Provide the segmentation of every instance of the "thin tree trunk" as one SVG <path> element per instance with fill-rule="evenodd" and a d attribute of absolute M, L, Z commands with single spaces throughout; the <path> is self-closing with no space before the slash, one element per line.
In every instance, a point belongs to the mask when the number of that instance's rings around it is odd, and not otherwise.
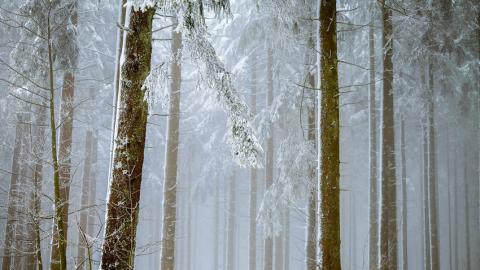
<path fill-rule="evenodd" d="M 439 270 L 440 268 L 439 240 L 438 231 L 438 205 L 437 196 L 438 190 L 437 186 L 436 165 L 436 151 L 435 138 L 436 134 L 435 130 L 434 91 L 434 80 L 433 59 L 430 55 L 428 72 L 429 80 L 429 91 L 428 95 L 429 99 L 428 104 L 428 128 L 429 130 L 428 135 L 429 155 L 428 159 L 429 181 L 429 196 L 430 230 L 430 234 L 432 270 Z"/>
<path fill-rule="evenodd" d="M 75 78 L 74 71 L 70 69 L 65 71 L 61 96 L 60 123 L 61 123 L 59 147 L 59 169 L 60 191 L 60 197 L 62 220 L 64 223 L 64 241 L 67 242 L 69 199 L 71 175 L 71 159 L 72 137 L 73 124 L 74 104 Z M 53 228 L 53 238 L 51 258 L 51 270 L 58 270 L 62 269 L 59 263 L 60 257 L 63 252 L 59 250 L 59 232 L 58 227 L 54 225 Z M 72 26 L 76 26 L 78 21 L 77 8 L 77 3 L 72 1 L 71 16 Z"/>
<path fill-rule="evenodd" d="M 187 243 L 186 248 L 187 248 L 186 257 L 186 268 L 187 270 L 191 270 L 192 268 L 192 263 L 191 265 L 192 257 L 192 239 L 193 235 L 192 230 L 192 209 L 193 201 L 190 182 L 191 180 L 191 156 L 189 156 L 188 163 L 189 168 L 188 166 L 187 193 L 187 218 L 186 239 Z"/>
<path fill-rule="evenodd" d="M 171 52 L 173 61 L 171 63 L 170 103 L 169 110 L 165 159 L 165 168 L 164 200 L 163 205 L 163 229 L 162 242 L 161 269 L 166 270 L 173 270 L 175 265 L 175 232 L 176 228 L 177 180 L 177 167 L 179 136 L 180 108 L 181 72 L 181 55 L 182 37 L 181 33 L 174 30 L 172 33 Z"/>
<path fill-rule="evenodd" d="M 320 1 L 320 16 L 321 74 L 321 124 L 320 128 L 321 132 L 321 170 L 320 185 L 321 237 L 320 242 L 321 268 L 333 270 L 341 269 L 340 242 L 340 161 L 339 143 L 340 134 L 338 70 L 336 30 L 337 18 L 336 1 L 332 0 Z"/>
<path fill-rule="evenodd" d="M 54 234 L 52 237 L 51 262 L 50 266 L 52 270 L 55 269 L 66 270 L 67 266 L 66 253 L 66 241 L 67 241 L 65 224 L 63 218 L 64 217 L 63 213 L 64 201 L 62 201 L 61 186 L 59 171 L 59 166 L 57 144 L 57 130 L 55 115 L 55 91 L 54 74 L 53 45 L 51 41 L 52 37 L 51 28 L 51 10 L 49 10 L 49 14 L 47 16 L 47 36 L 48 44 L 49 90 L 50 94 L 49 101 L 49 115 L 51 135 L 51 150 L 53 169 L 54 195 L 55 214 L 54 219 Z"/>
<path fill-rule="evenodd" d="M 150 66 L 152 47 L 151 41 L 152 35 L 152 21 L 155 10 L 152 8 L 148 8 L 143 11 L 130 11 L 129 30 L 126 35 L 125 52 L 125 60 L 122 66 L 122 76 L 119 107 L 117 108 L 118 120 L 117 127 L 115 131 L 116 135 L 115 149 L 112 174 L 108 199 L 106 222 L 105 238 L 102 249 L 102 258 L 101 265 L 102 269 L 132 269 L 134 264 L 136 237 L 136 229 L 138 217 L 146 132 L 146 126 L 148 111 L 148 106 L 144 98 L 144 91 L 142 87 L 144 81 L 150 71 Z"/>
<path fill-rule="evenodd" d="M 408 226 L 407 191 L 406 165 L 405 140 L 405 133 L 404 120 L 402 115 L 401 122 L 401 159 L 402 169 L 401 173 L 402 183 L 402 237 L 403 243 L 402 241 L 403 270 L 408 270 Z"/>
<path fill-rule="evenodd" d="M 471 261 L 470 250 L 471 252 L 470 243 L 471 238 L 470 225 L 470 213 L 469 208 L 470 196 L 470 187 L 468 179 L 469 178 L 468 171 L 468 166 L 469 162 L 468 155 L 468 147 L 466 142 L 464 142 L 464 163 L 463 161 L 464 169 L 464 189 L 465 191 L 463 195 L 464 199 L 465 227 L 465 251 L 466 261 L 465 266 L 467 270 L 471 269 Z"/>
<path fill-rule="evenodd" d="M 459 213 L 458 188 L 458 162 L 459 158 L 457 152 L 458 143 L 455 147 L 454 156 L 455 154 L 454 163 L 454 214 L 455 242 L 455 257 L 454 261 L 456 262 L 454 264 L 455 268 L 453 269 L 460 269 L 459 266 L 459 242 L 460 236 L 458 223 L 459 219 L 458 211 Z"/>
<path fill-rule="evenodd" d="M 318 231 L 317 230 L 318 192 L 318 187 L 316 170 L 316 166 L 313 166 L 310 170 L 309 177 L 308 202 L 307 238 L 306 251 L 306 264 L 307 270 L 316 270 L 318 265 L 317 254 L 317 243 L 318 239 L 317 235 Z M 315 94 L 311 90 L 312 106 L 308 110 L 308 139 L 315 151 L 316 151 L 317 147 L 316 139 L 317 141 L 315 119 L 315 101 L 314 103 Z M 315 76 L 312 74 L 308 74 L 308 79 L 309 87 L 315 88 Z"/>
<path fill-rule="evenodd" d="M 369 136 L 370 180 L 370 190 L 369 197 L 370 195 L 369 240 L 369 266 L 371 270 L 378 269 L 378 194 L 377 171 L 377 130 L 376 123 L 377 119 L 376 112 L 376 100 L 375 73 L 375 42 L 374 29 L 373 25 L 374 21 L 372 17 L 369 27 L 369 49 L 370 59 L 369 63 L 370 71 L 369 75 L 370 79 L 369 94 Z"/>
<path fill-rule="evenodd" d="M 284 266 L 283 261 L 284 263 L 284 239 L 283 235 L 285 234 L 284 226 L 282 226 L 282 228 L 281 232 L 276 235 L 275 240 L 275 268 L 273 269 L 278 269 L 283 270 Z M 281 211 L 281 216 L 283 216 L 285 211 Z"/>
<path fill-rule="evenodd" d="M 219 257 L 220 249 L 219 245 L 220 223 L 220 183 L 218 175 L 216 178 L 215 185 L 215 210 L 214 208 L 215 214 L 214 213 L 215 219 L 215 223 L 214 240 L 214 260 L 213 265 L 214 265 L 213 269 L 215 270 L 219 270 Z"/>
<path fill-rule="evenodd" d="M 285 221 L 285 254 L 284 259 L 285 257 L 284 266 L 284 270 L 289 270 L 290 268 L 290 208 L 286 208 Z"/>
<path fill-rule="evenodd" d="M 86 134 L 85 145 L 85 151 L 83 176 L 81 197 L 80 218 L 78 226 L 79 232 L 78 236 L 77 259 L 76 267 L 81 270 L 85 268 L 86 256 L 86 248 L 88 247 L 89 243 L 85 241 L 84 235 L 87 234 L 88 214 L 89 200 L 90 184 L 93 182 L 91 177 L 92 169 L 92 162 L 93 140 L 93 133 L 90 129 Z"/>
<path fill-rule="evenodd" d="M 390 270 L 397 269 L 397 254 L 398 250 L 397 239 L 397 224 L 396 185 L 394 124 L 393 79 L 393 37 L 392 12 L 390 8 L 386 6 L 385 0 L 382 0 L 383 31 L 382 42 L 384 55 L 383 76 L 382 133 L 382 178 L 381 187 L 382 195 L 380 239 L 380 246 L 381 258 L 380 269 Z"/>
<path fill-rule="evenodd" d="M 25 151 L 24 147 L 26 132 L 27 134 L 26 123 L 26 117 L 23 113 L 18 113 L 17 116 L 16 131 L 13 151 L 10 182 L 10 186 L 8 196 L 7 221 L 5 231 L 3 250 L 2 269 L 8 269 L 19 268 L 20 266 L 14 264 L 14 260 L 13 259 L 20 256 L 15 249 L 16 236 L 18 223 L 18 210 L 20 198 L 19 194 L 20 188 L 20 183 L 22 162 L 24 158 Z"/>
<path fill-rule="evenodd" d="M 452 270 L 454 269 L 453 264 L 453 253 L 454 251 L 452 241 L 453 243 L 452 230 L 452 208 L 451 195 L 452 197 L 451 191 L 450 158 L 450 146 L 449 131 L 448 124 L 447 122 L 446 133 L 446 151 L 447 167 L 446 165 L 447 173 L 447 179 L 448 209 L 448 213 L 449 241 L 449 269 Z"/>
<path fill-rule="evenodd" d="M 235 227 L 236 217 L 235 219 L 236 211 L 236 207 L 235 203 L 236 199 L 235 176 L 235 170 L 234 168 L 231 177 L 230 175 L 229 188 L 229 197 L 228 212 L 227 210 L 228 215 L 228 219 L 227 250 L 227 265 L 226 269 L 233 270 L 235 269 L 234 265 L 235 261 L 235 231 L 236 233 Z"/>
<path fill-rule="evenodd" d="M 39 107 L 37 114 L 36 124 L 33 141 L 32 150 L 34 158 L 33 181 L 33 189 L 31 197 L 32 208 L 34 209 L 33 228 L 34 239 L 35 243 L 34 248 L 36 262 L 33 266 L 39 269 L 43 269 L 41 242 L 41 238 L 40 223 L 42 219 L 41 216 L 41 196 L 42 192 L 43 170 L 43 156 L 45 148 L 45 139 L 46 111 L 46 107 Z"/>
<path fill-rule="evenodd" d="M 256 227 L 257 205 L 257 168 L 250 168 L 250 200 L 249 207 L 250 205 L 249 214 L 249 270 L 256 270 Z M 252 115 L 256 115 L 256 107 L 257 89 L 256 82 L 257 84 L 256 75 L 256 60 L 253 60 L 252 67 L 252 76 L 251 107 L 251 111 Z"/>
<path fill-rule="evenodd" d="M 95 221 L 97 219 L 96 202 L 96 193 L 97 171 L 97 163 L 98 135 L 96 130 L 93 135 L 92 150 L 91 167 L 91 181 L 89 187 L 89 193 L 88 197 L 89 199 L 88 204 L 89 208 L 88 210 L 87 227 L 87 231 L 86 231 L 89 236 L 94 237 L 98 234 Z"/>
<path fill-rule="evenodd" d="M 265 189 L 268 190 L 273 182 L 273 131 L 271 126 L 270 131 L 267 140 L 266 145 L 266 156 L 265 179 Z M 273 52 L 271 48 L 268 48 L 267 57 L 267 107 L 271 106 L 273 101 Z M 273 237 L 265 237 L 264 246 L 264 270 L 273 270 Z"/>

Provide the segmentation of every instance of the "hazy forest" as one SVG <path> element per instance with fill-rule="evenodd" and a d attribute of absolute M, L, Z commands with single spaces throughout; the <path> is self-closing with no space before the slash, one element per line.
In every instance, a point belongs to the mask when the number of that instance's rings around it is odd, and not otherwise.
<path fill-rule="evenodd" d="M 144 269 L 179 270 L 471 270 L 480 269 L 480 0 L 0 0 L 0 257 L 2 270 L 117 270 Z"/>

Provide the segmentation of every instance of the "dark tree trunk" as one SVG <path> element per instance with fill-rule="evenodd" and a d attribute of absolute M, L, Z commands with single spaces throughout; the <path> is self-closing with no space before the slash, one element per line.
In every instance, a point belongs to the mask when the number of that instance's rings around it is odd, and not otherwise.
<path fill-rule="evenodd" d="M 101 267 L 105 270 L 112 269 L 132 269 L 134 264 L 136 237 L 136 230 L 138 219 L 140 196 L 146 132 L 146 125 L 148 113 L 148 105 L 144 98 L 143 83 L 150 71 L 152 47 L 152 21 L 155 11 L 152 7 L 142 11 L 131 11 L 124 52 L 125 61 L 122 65 L 122 70 L 120 96 L 120 101 L 117 108 L 118 120 L 116 129 L 114 155 L 107 208 L 105 238 L 102 249 Z"/>
<path fill-rule="evenodd" d="M 383 79 L 382 130 L 382 159 L 381 190 L 382 194 L 380 240 L 380 250 L 381 256 L 380 269 L 391 270 L 397 269 L 397 255 L 398 251 L 397 238 L 397 217 L 396 192 L 395 145 L 394 122 L 393 67 L 393 37 L 392 10 L 385 4 L 386 0 L 381 0 L 383 21 L 383 32 L 382 41 L 384 57 L 383 58 Z"/>
<path fill-rule="evenodd" d="M 320 23 L 321 65 L 321 103 L 320 107 L 321 113 L 321 123 L 320 130 L 322 130 L 320 137 L 321 143 L 321 169 L 320 190 L 321 194 L 320 205 L 320 210 L 321 236 L 320 243 L 321 265 L 322 269 L 336 270 L 341 268 L 340 241 L 340 159 L 339 142 L 340 134 L 338 70 L 336 31 L 337 33 L 337 18 L 336 1 L 332 0 L 320 1 Z"/>

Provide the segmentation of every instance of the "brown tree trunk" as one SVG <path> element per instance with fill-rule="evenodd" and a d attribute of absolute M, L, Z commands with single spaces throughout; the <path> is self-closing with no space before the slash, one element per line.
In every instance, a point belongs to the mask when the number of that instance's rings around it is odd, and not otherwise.
<path fill-rule="evenodd" d="M 405 133 L 404 120 L 402 115 L 401 122 L 401 159 L 402 169 L 401 173 L 402 185 L 402 242 L 403 270 L 408 270 L 408 223 L 407 194 L 406 168 L 405 137 Z"/>
<path fill-rule="evenodd" d="M 80 217 L 78 227 L 79 232 L 78 236 L 77 261 L 76 265 L 77 269 L 84 269 L 87 262 L 86 253 L 89 243 L 84 240 L 86 240 L 85 235 L 89 233 L 87 232 L 88 218 L 88 207 L 92 207 L 89 204 L 89 198 L 90 186 L 93 182 L 92 175 L 93 133 L 92 130 L 88 130 L 86 135 L 85 144 L 85 151 L 83 172 L 82 191 L 81 196 Z"/>
<path fill-rule="evenodd" d="M 390 270 L 397 269 L 397 255 L 398 251 L 397 238 L 397 224 L 396 185 L 394 123 L 393 80 L 393 37 L 392 12 L 385 2 L 385 0 L 382 0 L 383 31 L 382 42 L 384 54 L 383 77 L 382 134 L 382 164 L 381 187 L 382 195 L 380 241 L 381 260 L 380 265 L 381 269 Z"/>
<path fill-rule="evenodd" d="M 369 95 L 369 137 L 370 179 L 370 190 L 369 197 L 370 195 L 369 224 L 369 266 L 371 270 L 378 269 L 378 204 L 379 206 L 378 197 L 377 164 L 377 129 L 376 124 L 377 118 L 375 78 L 375 45 L 374 26 L 373 27 L 374 19 L 372 18 L 369 27 L 369 48 L 370 60 L 369 64 L 370 68 L 369 74 L 370 78 Z"/>
<path fill-rule="evenodd" d="M 125 60 L 122 66 L 120 101 L 117 108 L 118 120 L 116 130 L 113 166 L 108 198 L 105 237 L 102 249 L 101 267 L 105 270 L 112 269 L 132 269 L 134 264 L 136 237 L 136 229 L 138 218 L 146 131 L 146 125 L 148 113 L 148 105 L 144 98 L 143 83 L 150 71 L 152 46 L 151 42 L 152 36 L 152 21 L 155 10 L 152 8 L 148 8 L 143 11 L 131 11 L 124 53 Z"/>
<path fill-rule="evenodd" d="M 249 270 L 256 270 L 256 227 L 257 205 L 257 168 L 250 168 L 250 187 L 249 220 Z M 251 111 L 252 115 L 256 115 L 256 103 L 257 89 L 256 82 L 257 84 L 256 75 L 256 60 L 253 60 L 252 67 L 252 76 L 251 107 Z M 215 270 L 219 270 L 216 267 Z"/>
<path fill-rule="evenodd" d="M 227 265 L 226 269 L 235 270 L 235 231 L 236 233 L 235 227 L 236 217 L 235 219 L 236 198 L 235 177 L 236 177 L 234 168 L 231 177 L 230 175 L 229 188 L 229 197 L 228 212 L 227 210 L 228 216 L 228 222 L 227 227 L 228 225 L 227 244 Z"/>
<path fill-rule="evenodd" d="M 437 196 L 438 190 L 437 186 L 436 165 L 436 151 L 435 138 L 436 134 L 435 130 L 434 91 L 434 80 L 433 59 L 430 55 L 428 71 L 429 82 L 428 95 L 428 144 L 429 148 L 428 157 L 429 190 L 429 203 L 430 225 L 430 234 L 432 270 L 439 270 L 440 268 L 439 240 L 438 231 L 438 205 Z"/>
<path fill-rule="evenodd" d="M 424 228 L 423 232 L 424 236 L 424 265 L 425 269 L 430 269 L 431 265 L 431 261 L 430 234 L 430 215 L 428 203 L 429 201 L 429 192 L 428 169 L 428 135 L 427 126 L 424 126 L 422 131 L 423 143 L 423 203 L 424 218 L 423 222 Z"/>
<path fill-rule="evenodd" d="M 321 124 L 320 128 L 321 132 L 321 166 L 320 189 L 321 194 L 320 205 L 320 212 L 321 236 L 320 243 L 321 265 L 322 269 L 336 270 L 341 268 L 340 243 L 340 163 L 339 141 L 340 135 L 338 69 L 336 31 L 337 33 L 336 5 L 336 1 L 332 0 L 320 1 L 320 23 L 321 65 L 321 103 L 320 107 L 321 113 Z"/>
<path fill-rule="evenodd" d="M 22 172 L 22 165 L 26 152 L 25 146 L 27 133 L 28 131 L 26 122 L 27 118 L 25 114 L 18 113 L 17 118 L 15 139 L 13 151 L 10 182 L 10 186 L 8 196 L 7 221 L 6 226 L 3 250 L 4 252 L 2 262 L 2 269 L 15 269 L 22 266 L 14 264 L 21 256 L 16 249 L 17 237 L 19 222 L 19 210 L 21 198 L 20 195 Z"/>
<path fill-rule="evenodd" d="M 316 172 L 317 168 L 313 165 L 310 169 L 309 181 L 308 198 L 307 236 L 306 253 L 306 264 L 307 270 L 316 270 L 318 265 L 317 254 L 317 243 L 318 239 L 317 234 L 317 230 L 318 192 L 317 176 Z M 308 139 L 316 153 L 317 146 L 316 139 L 317 141 L 315 119 L 315 101 L 314 103 L 315 94 L 311 90 L 312 105 L 308 110 Z M 309 73 L 308 78 L 309 87 L 315 88 L 315 76 Z"/>
<path fill-rule="evenodd" d="M 266 145 L 266 155 L 265 178 L 265 190 L 269 189 L 273 182 L 273 127 L 270 127 L 270 131 L 267 140 Z M 273 101 L 273 53 L 271 48 L 268 48 L 267 57 L 267 107 L 271 106 Z M 266 237 L 264 241 L 264 270 L 273 270 L 273 237 Z"/>
<path fill-rule="evenodd" d="M 75 77 L 73 70 L 69 70 L 65 71 L 62 90 L 60 115 L 59 120 L 61 124 L 59 143 L 59 168 L 60 190 L 60 199 L 62 219 L 64 226 L 64 241 L 67 242 L 69 198 L 71 175 L 71 158 L 72 138 L 74 103 Z M 59 238 L 59 230 L 54 223 L 53 230 L 53 239 L 51 257 L 51 270 L 61 270 L 60 258 L 62 251 L 60 251 Z M 77 4 L 74 2 L 71 15 L 72 24 L 76 26 L 78 21 L 77 8 Z"/>
<path fill-rule="evenodd" d="M 182 33 L 173 31 L 172 34 L 171 51 L 173 60 L 170 69 L 171 73 L 170 94 L 169 116 L 168 117 L 167 138 L 165 160 L 165 168 L 164 200 L 163 205 L 163 229 L 162 242 L 161 265 L 161 269 L 168 270 L 173 270 L 175 265 L 175 232 L 176 228 L 177 182 L 177 165 L 179 138 L 180 106 L 181 72 L 181 57 Z"/>

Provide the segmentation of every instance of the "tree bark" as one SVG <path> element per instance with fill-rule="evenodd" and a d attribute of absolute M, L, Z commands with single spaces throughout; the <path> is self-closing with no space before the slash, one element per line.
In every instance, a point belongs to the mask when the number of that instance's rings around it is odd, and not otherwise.
<path fill-rule="evenodd" d="M 85 145 L 85 151 L 83 173 L 82 189 L 81 198 L 80 217 L 78 226 L 79 232 L 78 236 L 77 259 L 76 267 L 81 270 L 85 268 L 86 260 L 85 252 L 88 247 L 89 243 L 85 241 L 84 235 L 87 234 L 88 216 L 89 198 L 90 186 L 93 181 L 92 177 L 92 163 L 93 141 L 93 133 L 90 129 L 86 134 Z"/>
<path fill-rule="evenodd" d="M 318 223 L 317 224 L 318 200 L 318 186 L 317 181 L 316 166 L 312 166 L 309 173 L 309 177 L 308 202 L 307 238 L 306 251 L 306 270 L 316 270 L 318 265 L 317 254 L 317 243 L 318 239 L 317 235 L 318 231 L 317 229 Z M 315 119 L 315 104 L 314 102 L 315 94 L 310 90 L 313 105 L 308 109 L 308 139 L 315 151 L 316 151 L 317 147 L 316 139 L 317 141 Z M 315 76 L 312 74 L 308 74 L 308 79 L 309 87 L 315 88 Z"/>
<path fill-rule="evenodd" d="M 402 185 L 402 240 L 402 250 L 403 262 L 402 260 L 403 266 L 402 270 L 408 270 L 408 220 L 407 197 L 407 188 L 406 173 L 407 169 L 406 168 L 405 137 L 405 133 L 404 120 L 402 115 L 401 122 L 401 159 L 402 169 L 401 173 Z"/>
<path fill-rule="evenodd" d="M 369 133 L 370 181 L 370 190 L 369 197 L 370 195 L 369 224 L 369 266 L 371 270 L 378 269 L 378 192 L 377 169 L 377 129 L 376 124 L 377 118 L 376 113 L 376 100 L 375 73 L 375 42 L 374 29 L 373 25 L 374 21 L 372 17 L 369 27 L 369 49 L 370 59 L 369 63 L 370 71 L 369 75 L 370 79 L 369 94 Z"/>
<path fill-rule="evenodd" d="M 171 45 L 172 60 L 170 69 L 171 73 L 170 92 L 170 100 L 167 133 L 166 151 L 165 156 L 165 177 L 163 211 L 163 229 L 162 242 L 161 265 L 161 269 L 168 270 L 173 270 L 175 265 L 175 232 L 176 228 L 177 182 L 177 169 L 179 137 L 180 107 L 181 75 L 181 57 L 182 35 L 180 32 L 173 31 Z"/>
<path fill-rule="evenodd" d="M 438 231 L 438 205 L 437 196 L 438 190 L 437 186 L 436 165 L 436 151 L 435 138 L 436 134 L 435 130 L 434 91 L 434 82 L 433 57 L 430 55 L 428 66 L 429 85 L 428 92 L 428 144 L 429 149 L 428 156 L 429 191 L 429 203 L 430 225 L 430 234 L 432 270 L 439 270 L 440 268 L 439 240 Z"/>
<path fill-rule="evenodd" d="M 59 164 L 60 198 L 62 220 L 64 223 L 64 239 L 65 243 L 67 242 L 69 199 L 71 175 L 71 159 L 72 137 L 73 124 L 74 104 L 75 78 L 74 71 L 71 69 L 65 71 L 61 97 L 60 121 L 61 125 L 59 143 Z M 51 270 L 61 270 L 60 258 L 62 251 L 60 251 L 59 238 L 59 232 L 58 228 L 54 223 L 53 230 L 53 239 L 51 257 Z M 78 21 L 77 8 L 77 4 L 73 2 L 73 6 L 71 12 L 71 19 L 73 26 L 76 26 Z"/>
<path fill-rule="evenodd" d="M 256 227 L 257 205 L 257 168 L 250 168 L 250 187 L 249 220 L 249 270 L 256 270 Z M 257 89 L 256 82 L 257 84 L 256 75 L 256 60 L 253 60 L 252 67 L 252 74 L 251 107 L 251 111 L 252 115 L 256 115 L 256 101 Z M 219 268 L 214 268 L 216 270 Z"/>
<path fill-rule="evenodd" d="M 125 60 L 122 65 L 122 76 L 119 105 L 117 109 L 118 119 L 116 130 L 113 166 L 108 200 L 106 221 L 105 238 L 102 249 L 101 267 L 105 270 L 112 269 L 132 269 L 134 264 L 136 237 L 136 229 L 138 217 L 146 132 L 146 126 L 148 111 L 148 105 L 144 98 L 144 91 L 142 87 L 145 79 L 150 71 L 152 46 L 151 42 L 152 36 L 152 21 L 155 11 L 152 7 L 142 11 L 131 10 L 128 30 L 126 35 L 125 52 Z"/>
<path fill-rule="evenodd" d="M 235 234 L 236 232 L 235 227 L 236 217 L 235 219 L 236 211 L 236 202 L 235 204 L 236 199 L 235 178 L 235 170 L 234 168 L 231 177 L 230 175 L 229 188 L 229 197 L 228 212 L 227 210 L 228 215 L 228 219 L 227 250 L 227 265 L 226 269 L 235 270 Z"/>
<path fill-rule="evenodd" d="M 18 227 L 20 222 L 18 217 L 21 198 L 20 195 L 22 171 L 21 173 L 22 164 L 26 154 L 25 145 L 27 133 L 26 115 L 18 112 L 17 117 L 15 140 L 13 151 L 10 182 L 10 186 L 8 196 L 7 221 L 5 231 L 5 235 L 3 249 L 2 269 L 11 269 L 20 268 L 20 265 L 15 265 L 16 259 L 22 256 L 16 248 Z"/>
<path fill-rule="evenodd" d="M 321 268 L 324 269 L 334 270 L 341 269 L 340 242 L 340 163 L 339 141 L 340 134 L 338 70 L 336 28 L 337 30 L 336 7 L 336 1 L 332 0 L 320 1 L 320 18 L 321 70 L 321 123 L 320 130 L 322 130 L 320 138 L 321 142 L 321 166 L 320 189 L 321 194 L 320 207 L 321 239 L 320 237 Z"/>
<path fill-rule="evenodd" d="M 271 125 L 266 144 L 266 156 L 265 179 L 265 190 L 269 189 L 273 182 L 273 130 Z M 273 52 L 271 48 L 268 48 L 267 55 L 267 103 L 267 107 L 271 107 L 273 100 Z M 264 241 L 264 270 L 273 270 L 273 237 L 266 237 Z"/>
<path fill-rule="evenodd" d="M 383 72 L 383 79 L 382 130 L 382 162 L 381 187 L 382 195 L 380 239 L 380 247 L 381 257 L 380 268 L 387 270 L 397 269 L 397 255 L 398 251 L 397 238 L 397 224 L 396 185 L 394 122 L 393 81 L 393 37 L 392 12 L 385 2 L 385 0 L 381 0 L 383 21 L 383 32 L 382 41 L 384 57 Z"/>

